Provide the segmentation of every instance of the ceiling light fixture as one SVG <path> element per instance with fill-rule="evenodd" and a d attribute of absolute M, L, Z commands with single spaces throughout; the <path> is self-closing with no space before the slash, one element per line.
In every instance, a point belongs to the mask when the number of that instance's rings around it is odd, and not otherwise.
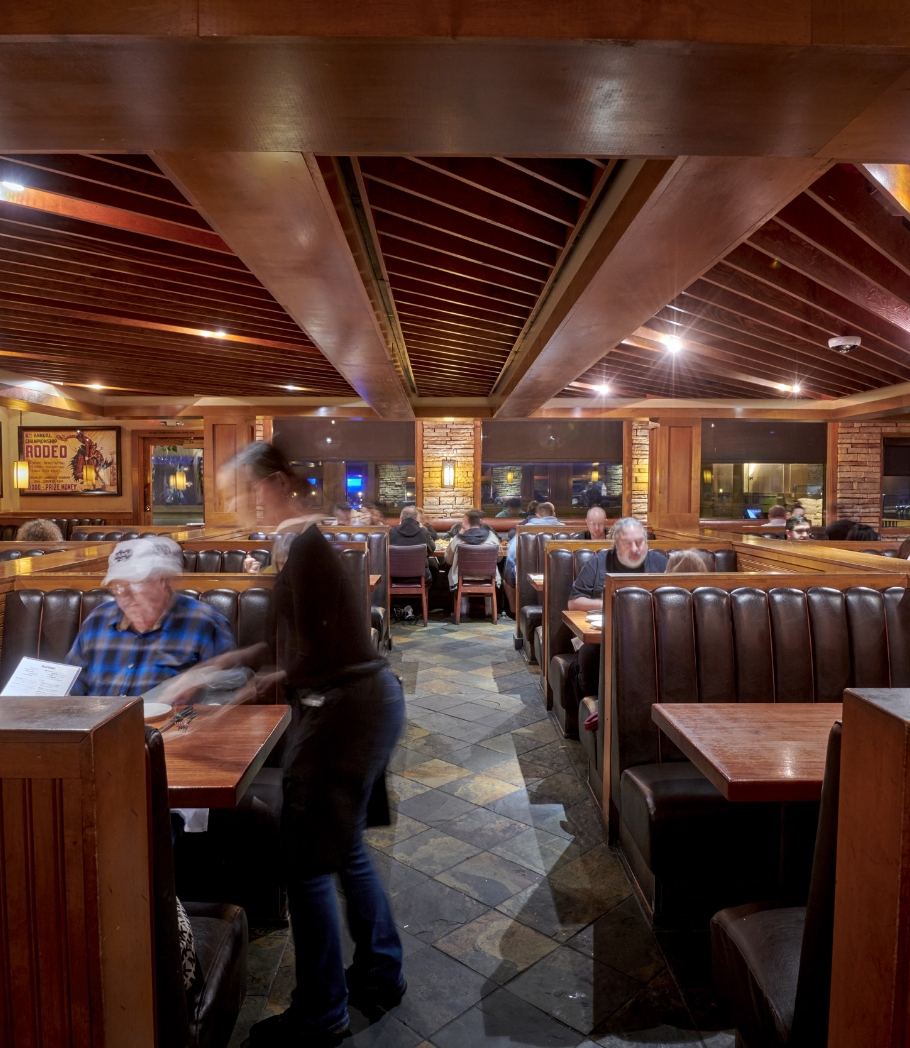
<path fill-rule="evenodd" d="M 23 185 L 9 181 L 4 181 L 1 183 L 4 188 L 17 192 L 23 192 L 25 188 Z"/>
<path fill-rule="evenodd" d="M 288 391 L 300 391 L 303 387 L 292 385 L 287 385 L 283 387 Z"/>
<path fill-rule="evenodd" d="M 93 390 L 102 390 L 107 388 L 101 384 L 95 383 L 91 383 L 93 384 L 89 384 L 89 388 Z"/>
<path fill-rule="evenodd" d="M 681 339 L 675 336 L 671 336 L 665 339 L 665 344 L 671 352 L 677 352 L 683 347 L 683 343 Z"/>
<path fill-rule="evenodd" d="M 218 330 L 213 333 L 213 337 L 219 338 L 223 338 L 227 337 L 227 333 L 222 330 Z"/>
<path fill-rule="evenodd" d="M 211 331 L 203 330 L 199 332 L 201 336 L 207 338 L 213 337 L 213 333 Z"/>
<path fill-rule="evenodd" d="M 604 384 L 596 387 L 597 391 L 602 395 L 606 395 L 610 392 L 610 388 L 608 384 Z"/>
<path fill-rule="evenodd" d="M 801 386 L 798 382 L 792 385 L 791 390 L 794 394 L 799 394 L 801 391 Z"/>

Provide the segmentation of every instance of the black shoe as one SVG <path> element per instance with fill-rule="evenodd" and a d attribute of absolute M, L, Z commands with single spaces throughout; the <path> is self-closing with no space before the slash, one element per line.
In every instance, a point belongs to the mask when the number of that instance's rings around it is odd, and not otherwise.
<path fill-rule="evenodd" d="M 348 988 L 348 1005 L 355 1008 L 368 1018 L 384 1014 L 399 1005 L 407 990 L 407 982 L 403 977 L 398 988 L 388 991 L 376 991 L 368 989 L 359 984 L 356 976 L 352 976 L 352 972 L 349 968 L 346 972 L 346 977 Z"/>
<path fill-rule="evenodd" d="M 289 1010 L 278 1015 L 267 1018 L 253 1025 L 250 1030 L 249 1038 L 247 1042 L 248 1048 L 337 1048 L 350 1033 L 349 1027 L 335 1033 L 325 1033 L 305 1032 L 291 1016 Z"/>

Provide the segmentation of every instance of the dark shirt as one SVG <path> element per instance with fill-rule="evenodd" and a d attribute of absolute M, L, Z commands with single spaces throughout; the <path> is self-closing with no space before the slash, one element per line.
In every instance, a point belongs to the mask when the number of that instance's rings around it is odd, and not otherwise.
<path fill-rule="evenodd" d="M 390 528 L 389 537 L 389 546 L 416 546 L 425 545 L 429 553 L 435 552 L 435 540 L 416 518 L 406 518 L 398 525 Z M 432 581 L 432 574 L 428 565 L 425 572 L 426 581 Z M 406 582 L 403 578 L 398 582 Z"/>
<path fill-rule="evenodd" d="M 570 600 L 580 597 L 587 597 L 591 599 L 599 599 L 603 593 L 606 574 L 619 573 L 658 573 L 666 571 L 667 556 L 660 551 L 649 550 L 642 565 L 637 568 L 630 568 L 622 564 L 613 548 L 600 551 L 586 563 L 575 579 L 570 595 Z"/>

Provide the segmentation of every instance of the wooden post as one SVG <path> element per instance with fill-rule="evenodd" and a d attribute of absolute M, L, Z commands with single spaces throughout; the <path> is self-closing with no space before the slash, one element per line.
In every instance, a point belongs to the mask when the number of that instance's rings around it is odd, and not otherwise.
<path fill-rule="evenodd" d="M 625 419 L 623 423 L 623 448 L 622 471 L 622 517 L 632 516 L 633 459 L 633 419 Z"/>
<path fill-rule="evenodd" d="M 481 419 L 475 419 L 473 429 L 473 497 L 472 501 L 475 508 L 482 510 L 481 501 L 482 457 L 482 423 Z"/>
<path fill-rule="evenodd" d="M 6 919 L 0 922 L 0 1044 L 55 1048 L 90 1045 L 94 1048 L 155 1048 L 149 843 L 142 702 L 136 699 L 6 698 L 0 704 L 0 904 Z"/>
<path fill-rule="evenodd" d="M 847 690 L 844 695 L 843 734 L 829 1037 L 829 1048 L 907 1046 L 910 1027 L 910 830 L 910 689 Z"/>
<path fill-rule="evenodd" d="M 697 527 L 700 513 L 701 443 L 701 423 L 700 419 L 663 419 L 656 431 L 656 454 L 652 455 L 650 466 L 654 480 L 648 520 L 652 526 L 676 528 L 683 527 Z"/>
<path fill-rule="evenodd" d="M 828 525 L 839 519 L 838 506 L 838 431 L 839 427 L 837 422 L 828 422 L 827 427 L 827 456 L 825 480 L 825 503 L 824 523 Z"/>
<path fill-rule="evenodd" d="M 255 431 L 255 418 L 218 416 L 204 418 L 204 438 L 203 465 L 205 484 L 205 522 L 209 526 L 240 525 L 255 526 L 255 507 L 249 490 L 242 477 L 238 476 L 236 471 L 224 471 L 225 467 L 235 455 L 253 439 Z"/>

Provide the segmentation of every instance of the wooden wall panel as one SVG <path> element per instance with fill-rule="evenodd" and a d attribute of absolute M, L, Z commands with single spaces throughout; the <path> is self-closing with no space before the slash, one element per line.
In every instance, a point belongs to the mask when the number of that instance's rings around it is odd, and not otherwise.
<path fill-rule="evenodd" d="M 654 482 L 648 522 L 657 527 L 693 527 L 698 525 L 700 502 L 701 419 L 668 420 L 664 418 L 656 430 L 652 430 L 654 437 L 651 460 Z"/>
<path fill-rule="evenodd" d="M 238 452 L 253 440 L 255 429 L 255 417 L 211 418 L 204 419 L 204 441 L 203 464 L 205 488 L 205 520 L 208 525 L 248 525 L 252 528 L 256 523 L 254 498 L 243 477 L 236 472 L 225 468 Z"/>

